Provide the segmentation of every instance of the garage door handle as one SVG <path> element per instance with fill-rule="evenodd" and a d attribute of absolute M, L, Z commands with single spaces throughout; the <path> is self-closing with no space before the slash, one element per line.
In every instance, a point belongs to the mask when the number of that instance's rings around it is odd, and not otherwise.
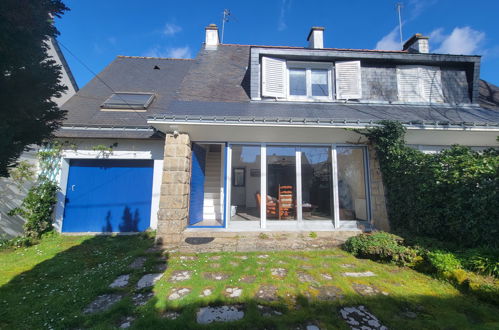
<path fill-rule="evenodd" d="M 75 185 L 72 185 L 71 187 L 71 191 L 74 191 Z"/>

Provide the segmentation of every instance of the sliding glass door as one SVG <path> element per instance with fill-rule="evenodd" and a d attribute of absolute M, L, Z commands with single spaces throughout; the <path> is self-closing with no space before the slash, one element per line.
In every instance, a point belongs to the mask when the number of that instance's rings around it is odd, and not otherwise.
<path fill-rule="evenodd" d="M 266 211 L 268 220 L 297 220 L 297 206 L 296 193 L 297 189 L 296 184 L 296 151 L 297 147 L 277 146 L 267 146 L 267 200 Z"/>

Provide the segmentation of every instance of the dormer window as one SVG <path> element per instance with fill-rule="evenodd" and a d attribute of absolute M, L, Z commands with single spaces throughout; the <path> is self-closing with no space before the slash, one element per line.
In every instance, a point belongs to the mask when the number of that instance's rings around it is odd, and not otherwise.
<path fill-rule="evenodd" d="M 296 62 L 287 62 L 288 72 L 288 99 L 305 100 L 332 100 L 333 96 L 331 79 L 332 73 L 332 63 L 318 63 Z"/>
<path fill-rule="evenodd" d="M 113 110 L 119 110 L 123 111 L 132 110 L 141 110 L 145 111 L 154 99 L 154 94 L 150 93 L 140 93 L 122 92 L 118 92 L 113 94 L 100 106 L 104 110 L 108 109 Z"/>
<path fill-rule="evenodd" d="M 297 61 L 289 61 L 277 58 L 262 57 L 262 96 L 285 100 L 298 101 L 316 101 L 325 102 L 332 101 L 336 99 L 361 99 L 361 70 L 360 61 L 313 62 Z"/>
<path fill-rule="evenodd" d="M 443 96 L 441 76 L 441 71 L 439 67 L 427 66 L 402 65 L 397 67 L 397 83 L 399 100 L 404 102 L 427 103 L 443 103 Z"/>

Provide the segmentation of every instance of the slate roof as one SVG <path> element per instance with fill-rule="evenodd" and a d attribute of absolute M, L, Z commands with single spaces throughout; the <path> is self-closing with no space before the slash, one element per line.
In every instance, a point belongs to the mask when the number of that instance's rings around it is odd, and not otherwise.
<path fill-rule="evenodd" d="M 141 128 L 150 127 L 147 123 L 147 115 L 166 112 L 170 103 L 174 100 L 183 78 L 191 66 L 192 60 L 160 58 L 118 56 L 117 58 L 65 103 L 61 108 L 67 111 L 67 117 L 62 126 L 67 127 L 137 127 Z M 114 92 L 150 92 L 155 94 L 155 98 L 146 112 L 101 111 L 100 105 Z M 144 132 L 120 131 L 114 130 L 115 133 L 104 133 L 102 131 L 98 134 L 119 137 L 144 138 Z M 61 137 L 73 137 L 77 135 L 75 130 L 59 130 L 55 135 Z M 96 131 L 82 129 L 80 132 L 82 137 L 90 136 L 95 137 Z"/>
<path fill-rule="evenodd" d="M 492 84 L 483 80 L 480 80 L 479 91 L 479 102 L 481 107 L 494 110 L 499 111 L 499 87 Z"/>

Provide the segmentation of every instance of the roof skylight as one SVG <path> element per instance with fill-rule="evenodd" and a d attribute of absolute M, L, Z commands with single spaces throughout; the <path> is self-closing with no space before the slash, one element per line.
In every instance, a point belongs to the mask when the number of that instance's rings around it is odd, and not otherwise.
<path fill-rule="evenodd" d="M 142 110 L 146 109 L 150 104 L 154 98 L 154 94 L 150 93 L 138 93 L 122 92 L 118 92 L 112 94 L 101 106 L 101 108 L 116 109 L 131 109 Z"/>

